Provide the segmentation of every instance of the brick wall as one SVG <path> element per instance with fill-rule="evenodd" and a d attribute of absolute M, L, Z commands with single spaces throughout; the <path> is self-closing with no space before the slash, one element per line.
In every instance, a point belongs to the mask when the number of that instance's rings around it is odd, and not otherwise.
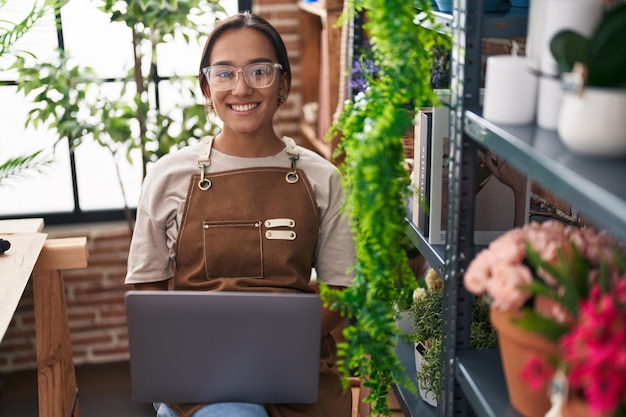
<path fill-rule="evenodd" d="M 128 348 L 124 302 L 124 293 L 128 288 L 124 283 L 130 236 L 126 223 L 113 223 L 75 227 L 47 228 L 43 231 L 51 238 L 86 236 L 88 240 L 89 261 L 86 269 L 65 271 L 64 276 L 70 333 L 75 364 L 98 363 L 124 360 L 128 359 Z M 299 139 L 298 124 L 301 106 L 299 72 L 300 65 L 299 58 L 298 8 L 296 0 L 254 0 L 253 12 L 260 14 L 277 27 L 287 45 L 292 71 L 292 88 L 288 100 L 276 116 L 277 133 Z M 9 372 L 17 370 L 36 368 L 36 355 L 32 287 L 28 285 L 4 338 L 0 344 L 0 372 Z"/>
<path fill-rule="evenodd" d="M 298 24 L 298 0 L 253 0 L 253 12 L 262 16 L 274 25 L 281 35 L 286 45 L 288 52 L 292 74 L 292 82 L 291 91 L 287 101 L 277 113 L 276 118 L 277 134 L 282 135 L 289 136 L 298 141 L 300 140 L 299 126 L 299 119 L 301 111 L 302 102 L 300 93 L 301 89 L 300 74 L 300 59 L 299 46 L 300 40 Z"/>

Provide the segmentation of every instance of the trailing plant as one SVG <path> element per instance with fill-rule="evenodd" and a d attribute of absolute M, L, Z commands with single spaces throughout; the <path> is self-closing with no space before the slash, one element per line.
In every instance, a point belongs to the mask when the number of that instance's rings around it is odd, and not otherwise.
<path fill-rule="evenodd" d="M 401 335 L 396 322 L 399 316 L 398 302 L 409 298 L 416 286 L 416 280 L 407 263 L 405 225 L 406 212 L 405 203 L 410 184 L 408 172 L 405 167 L 401 138 L 413 123 L 413 112 L 406 109 L 437 102 L 431 86 L 432 48 L 446 40 L 437 32 L 425 27 L 436 27 L 429 0 L 418 0 L 414 3 L 396 0 L 349 0 L 343 19 L 363 11 L 367 18 L 363 26 L 370 40 L 373 61 L 377 69 L 376 76 L 368 76 L 366 89 L 347 103 L 326 138 L 342 136 L 337 151 L 346 155 L 341 167 L 348 192 L 345 207 L 351 216 L 357 254 L 353 285 L 341 292 L 322 287 L 322 296 L 327 304 L 352 319 L 344 331 L 346 342 L 339 345 L 342 369 L 359 377 L 371 391 L 365 401 L 371 402 L 373 415 L 391 415 L 387 398 L 394 381 L 415 390 L 411 381 L 403 376 L 403 368 L 395 352 L 395 342 Z M 422 12 L 418 22 L 416 4 Z"/>

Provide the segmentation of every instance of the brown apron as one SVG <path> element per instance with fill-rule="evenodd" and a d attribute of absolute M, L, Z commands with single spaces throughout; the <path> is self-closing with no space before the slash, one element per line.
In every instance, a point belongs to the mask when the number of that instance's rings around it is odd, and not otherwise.
<path fill-rule="evenodd" d="M 299 152 L 292 139 L 285 138 L 291 167 L 259 167 L 226 171 L 209 174 L 205 172 L 210 162 L 212 138 L 206 138 L 203 143 L 198 162 L 200 174 L 191 178 L 177 243 L 177 267 L 173 285 L 174 290 L 264 291 L 279 292 L 314 292 L 309 284 L 318 236 L 319 214 L 313 192 L 304 172 L 296 168 Z M 322 339 L 321 348 L 319 401 L 313 404 L 271 404 L 265 405 L 271 417 L 349 417 L 351 413 L 351 392 L 342 388 L 339 372 L 334 367 L 336 351 L 334 339 L 329 335 Z M 167 404 L 181 416 L 188 416 L 204 405 L 198 404 Z"/>

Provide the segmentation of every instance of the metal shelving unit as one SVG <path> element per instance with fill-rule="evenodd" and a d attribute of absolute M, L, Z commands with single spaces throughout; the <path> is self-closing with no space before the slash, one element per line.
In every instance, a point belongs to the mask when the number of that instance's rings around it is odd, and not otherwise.
<path fill-rule="evenodd" d="M 480 79 L 481 41 L 484 37 L 508 37 L 525 36 L 518 32 L 522 26 L 526 29 L 526 22 L 522 23 L 516 17 L 482 15 L 481 0 L 456 0 L 452 16 L 438 16 L 439 21 L 450 29 L 453 39 L 451 113 L 451 161 L 448 196 L 448 233 L 445 247 L 431 247 L 409 221 L 407 235 L 435 268 L 443 270 L 445 278 L 441 381 L 441 399 L 436 411 L 437 416 L 467 416 L 470 408 L 480 417 L 520 417 L 509 402 L 498 350 L 470 350 L 469 345 L 471 298 L 462 285 L 463 273 L 478 248 L 473 243 L 475 150 L 479 144 L 502 156 L 511 164 L 576 208 L 597 227 L 608 230 L 619 240 L 626 243 L 626 159 L 597 159 L 579 156 L 568 151 L 563 145 L 556 132 L 547 131 L 535 126 L 506 126 L 493 124 L 482 118 L 478 103 Z M 410 416 L 425 416 L 418 411 L 404 414 Z M 398 349 L 399 356 L 406 354 Z"/>
<path fill-rule="evenodd" d="M 435 12 L 438 25 L 445 30 L 449 30 L 453 38 L 452 65 L 452 87 L 450 101 L 451 111 L 450 115 L 451 161 L 448 196 L 447 243 L 441 246 L 431 246 L 411 222 L 407 219 L 407 235 L 428 261 L 445 278 L 444 297 L 441 383 L 440 401 L 436 410 L 424 408 L 425 402 L 399 387 L 394 387 L 406 416 L 428 416 L 433 415 L 462 417 L 467 415 L 470 405 L 480 416 L 519 417 L 509 404 L 498 351 L 473 351 L 469 349 L 471 298 L 462 286 L 462 274 L 476 250 L 473 243 L 474 195 L 476 142 L 464 132 L 466 109 L 479 107 L 479 93 L 481 78 L 481 48 L 483 38 L 506 38 L 525 37 L 527 28 L 527 13 L 520 13 L 507 6 L 495 13 L 483 13 L 481 0 L 456 0 L 453 15 Z M 413 374 L 414 364 L 412 348 L 398 344 L 398 355 L 408 373 Z"/>

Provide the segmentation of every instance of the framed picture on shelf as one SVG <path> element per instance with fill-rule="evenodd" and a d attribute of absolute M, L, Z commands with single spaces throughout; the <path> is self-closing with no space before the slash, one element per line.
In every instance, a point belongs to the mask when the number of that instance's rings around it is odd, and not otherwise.
<path fill-rule="evenodd" d="M 478 245 L 486 245 L 509 229 L 522 225 L 528 221 L 530 204 L 530 180 L 503 160 L 478 145 L 477 160 L 474 231 L 474 243 Z M 430 191 L 428 237 L 429 243 L 434 245 L 445 244 L 447 219 L 448 170 L 450 159 L 449 149 L 450 145 L 449 107 L 442 105 L 433 108 L 432 117 L 430 176 Z"/>
<path fill-rule="evenodd" d="M 415 117 L 414 138 L 414 182 L 413 205 L 413 222 L 422 235 L 426 237 L 429 233 L 429 221 L 428 208 L 430 204 L 430 176 L 431 170 L 430 163 L 431 159 L 430 154 L 430 142 L 432 135 L 432 107 L 426 107 L 418 110 Z"/>

